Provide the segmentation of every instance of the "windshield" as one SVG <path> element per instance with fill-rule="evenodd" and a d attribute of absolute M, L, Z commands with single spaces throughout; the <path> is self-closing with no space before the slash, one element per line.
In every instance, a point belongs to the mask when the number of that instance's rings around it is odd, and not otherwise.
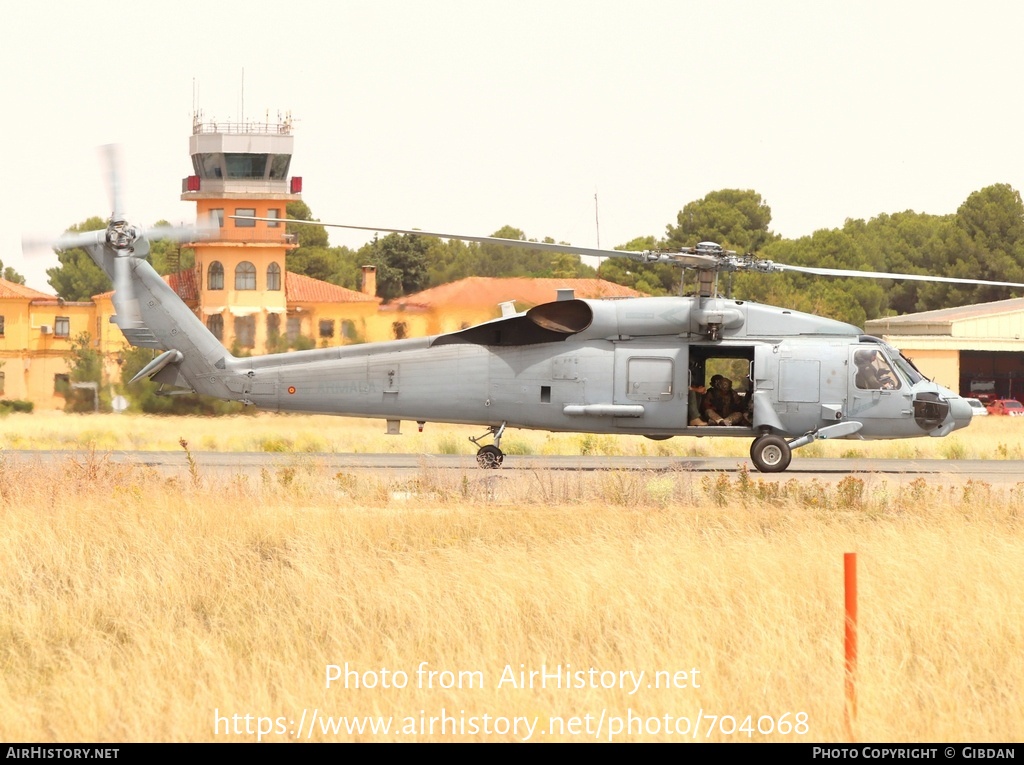
<path fill-rule="evenodd" d="M 922 381 L 926 379 L 908 358 L 892 346 L 886 345 L 885 348 L 895 365 L 905 377 L 909 380 L 912 385 Z"/>

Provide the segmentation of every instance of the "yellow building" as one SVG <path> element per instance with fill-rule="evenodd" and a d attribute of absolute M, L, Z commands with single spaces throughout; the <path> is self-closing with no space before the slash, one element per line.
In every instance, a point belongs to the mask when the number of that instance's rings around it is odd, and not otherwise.
<path fill-rule="evenodd" d="M 69 386 L 68 363 L 74 340 L 85 332 L 91 332 L 95 326 L 95 304 L 65 301 L 19 284 L 0 279 L 0 399 L 29 400 L 41 408 L 62 407 Z"/>
<path fill-rule="evenodd" d="M 194 243 L 195 266 L 164 278 L 229 351 L 239 355 L 397 339 L 455 331 L 500 316 L 503 310 L 518 310 L 555 299 L 558 290 L 569 289 L 582 298 L 638 296 L 637 291 L 598 279 L 516 279 L 470 278 L 405 297 L 382 307 L 376 293 L 375 268 L 364 265 L 361 291 L 355 291 L 287 271 L 286 256 L 298 246 L 283 224 L 288 202 L 301 200 L 302 178 L 288 177 L 293 143 L 290 122 L 245 125 L 204 123 L 197 116 L 189 145 L 194 174 L 182 180 L 181 200 L 195 202 L 198 221 L 214 220 L 219 228 L 217 237 Z M 73 303 L 0 279 L 0 399 L 29 400 L 38 408 L 63 408 L 68 387 L 73 343 L 87 332 L 89 346 L 103 353 L 105 383 L 120 383 L 120 368 L 127 344 L 119 328 L 110 321 L 114 311 L 110 292 L 94 296 L 90 302 Z"/>

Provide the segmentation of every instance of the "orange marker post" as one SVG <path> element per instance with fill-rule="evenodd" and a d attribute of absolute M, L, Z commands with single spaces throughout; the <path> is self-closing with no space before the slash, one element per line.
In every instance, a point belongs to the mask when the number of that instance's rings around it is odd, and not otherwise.
<path fill-rule="evenodd" d="M 850 740 L 854 740 L 852 727 L 857 715 L 856 685 L 857 651 L 857 580 L 856 553 L 845 553 L 844 559 L 845 615 L 845 721 Z"/>

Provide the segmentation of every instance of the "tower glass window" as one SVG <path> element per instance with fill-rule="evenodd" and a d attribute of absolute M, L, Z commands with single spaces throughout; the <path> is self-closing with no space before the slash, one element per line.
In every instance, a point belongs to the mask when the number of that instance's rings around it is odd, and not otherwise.
<path fill-rule="evenodd" d="M 261 179 L 265 177 L 268 155 L 264 154 L 244 153 L 227 153 L 224 155 L 228 178 Z"/>
<path fill-rule="evenodd" d="M 256 290 L 256 268 L 251 262 L 243 261 L 236 266 L 235 275 L 235 290 Z"/>
<path fill-rule="evenodd" d="M 282 180 L 286 178 L 290 164 L 291 155 L 285 154 L 278 154 L 273 156 L 270 173 L 270 178 L 276 180 Z"/>

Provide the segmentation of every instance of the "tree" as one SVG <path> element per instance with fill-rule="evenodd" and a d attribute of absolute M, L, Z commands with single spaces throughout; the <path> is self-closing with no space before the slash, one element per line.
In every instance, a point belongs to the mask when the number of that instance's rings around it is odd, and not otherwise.
<path fill-rule="evenodd" d="M 287 233 L 294 235 L 300 248 L 313 247 L 327 248 L 330 244 L 326 228 L 321 225 L 295 224 L 286 224 Z M 286 214 L 289 219 L 318 222 L 312 215 L 310 208 L 303 201 L 296 201 L 286 204 Z"/>
<path fill-rule="evenodd" d="M 675 249 L 692 246 L 702 241 L 713 241 L 726 248 L 746 252 L 756 251 L 769 242 L 779 237 L 770 232 L 771 210 L 754 190 L 725 189 L 711 192 L 701 200 L 689 203 L 677 214 L 677 226 L 667 225 L 667 246 Z"/>
<path fill-rule="evenodd" d="M 103 357 L 100 351 L 95 348 L 88 332 L 83 332 L 71 339 L 71 356 L 69 362 L 69 379 L 72 384 L 66 394 L 65 411 L 74 412 L 92 412 L 98 408 L 103 371 Z M 73 383 L 87 383 L 93 385 L 94 389 L 76 388 Z"/>
<path fill-rule="evenodd" d="M 159 274 L 164 275 L 189 270 L 195 266 L 195 254 L 193 249 L 181 247 L 181 243 L 173 239 L 150 239 L 151 250 L 147 258 L 153 267 Z M 157 227 L 170 225 L 165 219 L 155 223 Z"/>
<path fill-rule="evenodd" d="M 92 296 L 106 292 L 112 289 L 111 281 L 93 261 L 83 248 L 72 248 L 65 250 L 57 250 L 56 253 L 61 266 L 47 269 L 48 281 L 60 297 L 70 301 L 89 301 Z M 101 218 L 95 216 L 69 228 L 66 233 L 77 233 L 105 229 L 108 223 Z"/>
<path fill-rule="evenodd" d="M 0 260 L 0 271 L 2 271 L 2 278 L 7 281 L 23 285 L 25 284 L 25 277 L 20 274 L 8 265 L 6 268 Z"/>
<path fill-rule="evenodd" d="M 417 235 L 401 235 L 392 233 L 382 238 L 376 238 L 359 250 L 359 255 L 376 267 L 377 294 L 384 300 L 388 300 L 425 289 L 429 282 L 427 253 L 433 238 Z"/>

